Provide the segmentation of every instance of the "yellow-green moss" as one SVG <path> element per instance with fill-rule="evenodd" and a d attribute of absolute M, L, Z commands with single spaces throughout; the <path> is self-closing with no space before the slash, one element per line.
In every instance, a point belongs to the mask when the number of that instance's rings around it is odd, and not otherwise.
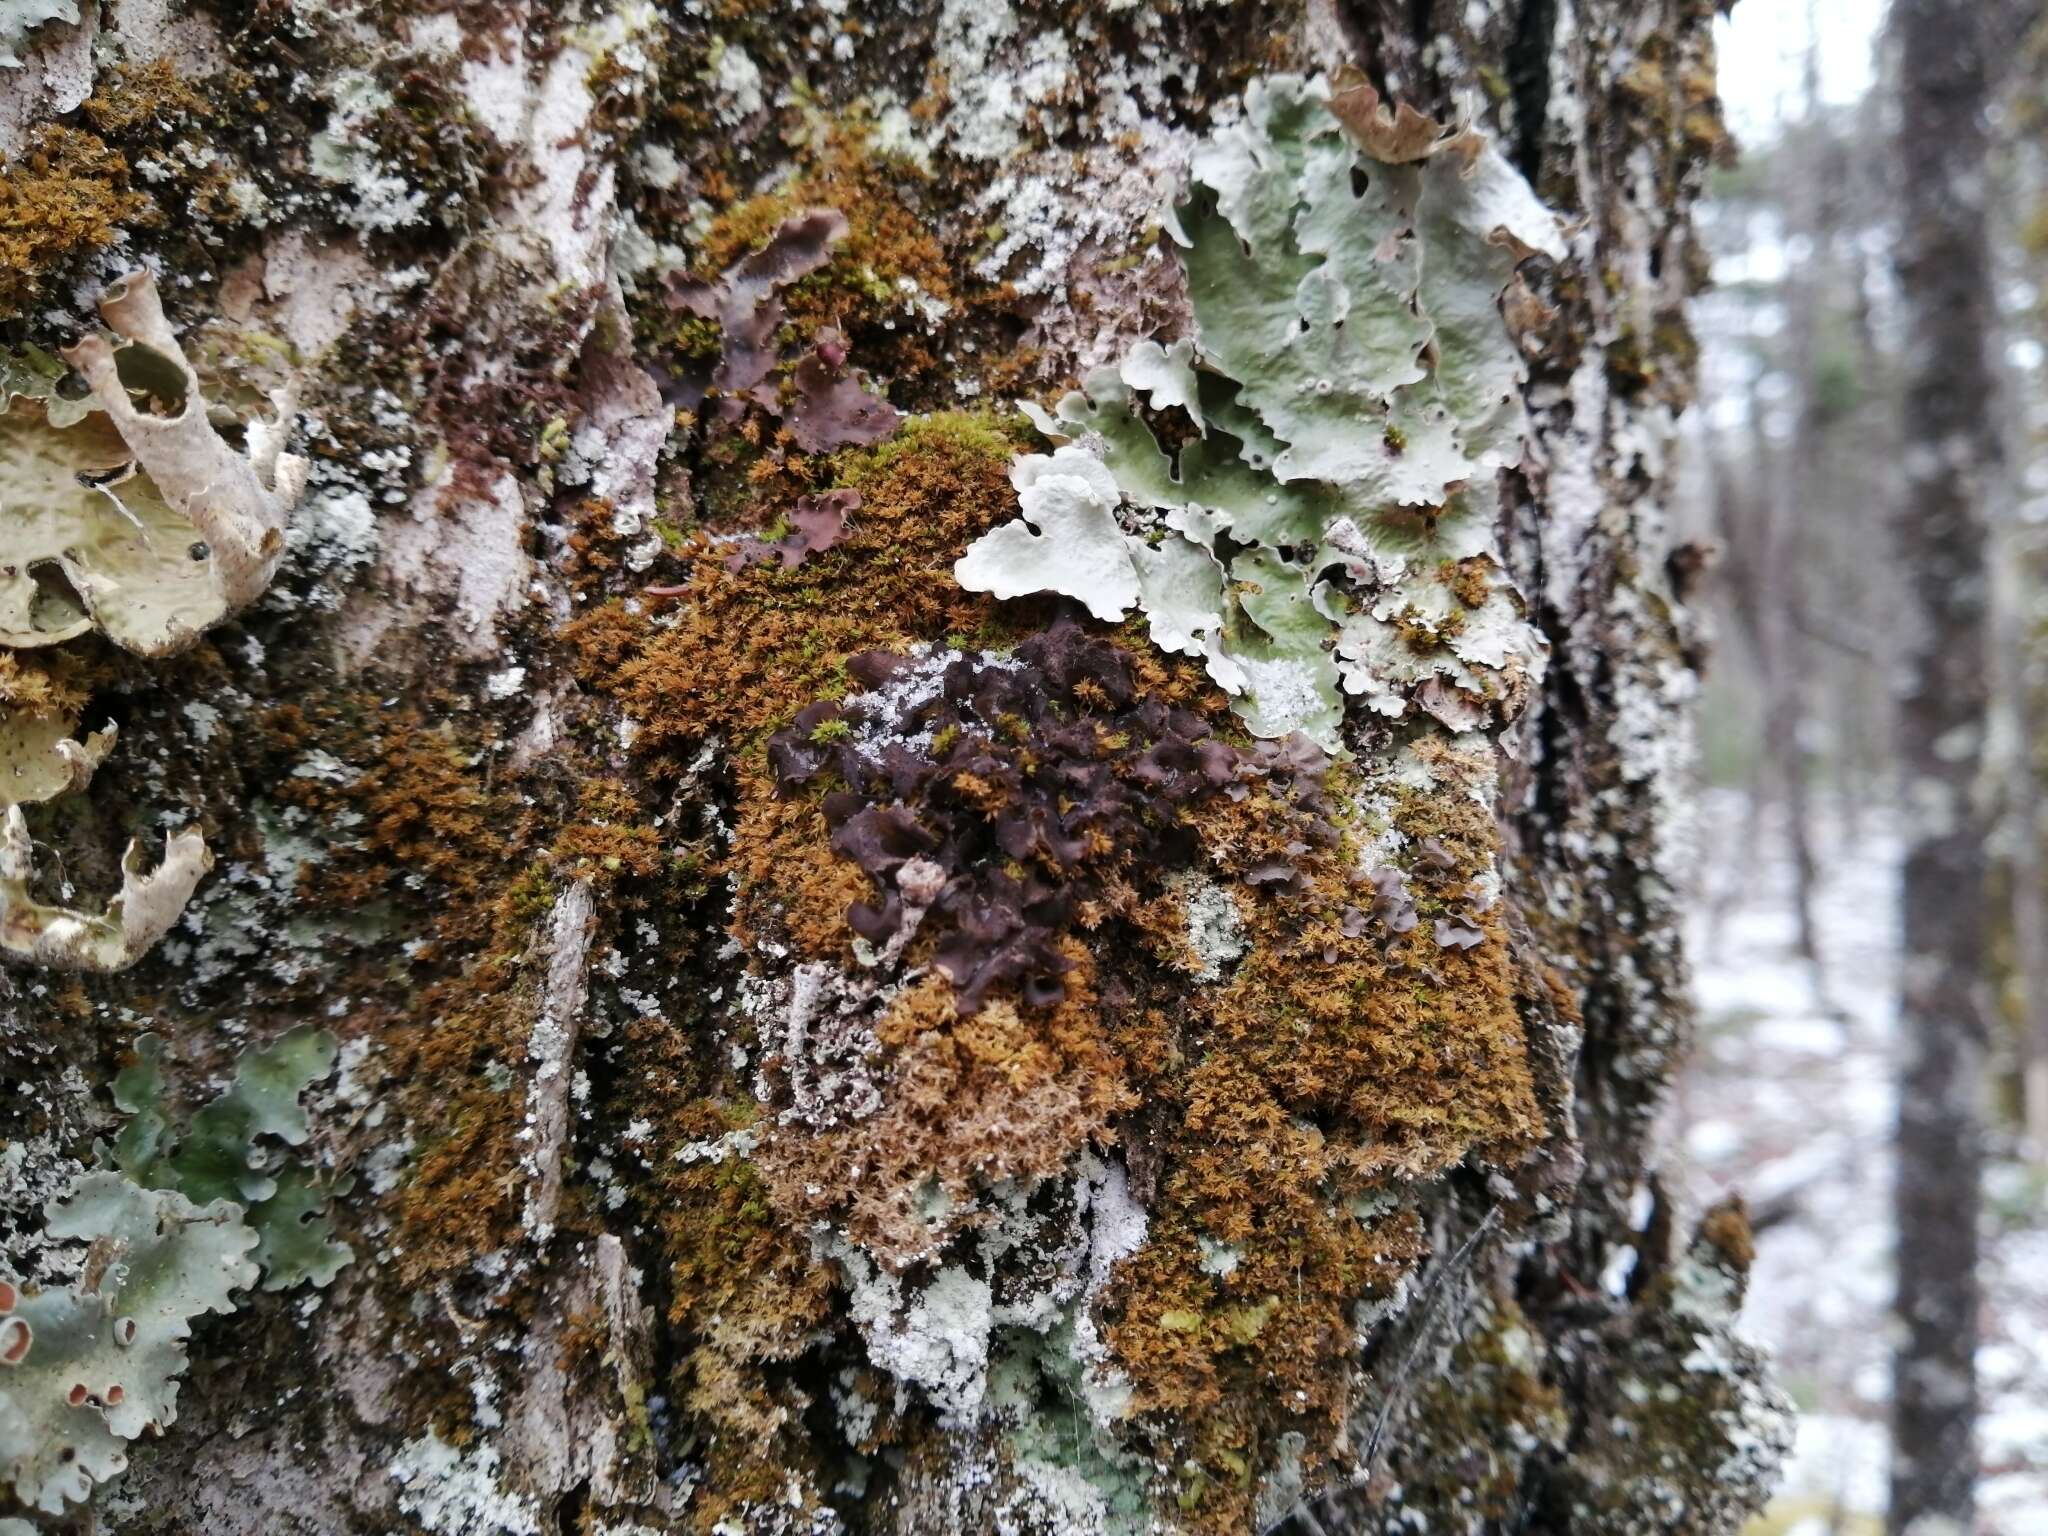
<path fill-rule="evenodd" d="M 47 292 L 52 281 L 84 258 L 115 243 L 124 224 L 141 218 L 152 209 L 148 198 L 134 188 L 126 159 L 92 132 L 50 123 L 34 131 L 21 153 L 0 167 L 0 310 L 24 310 Z"/>

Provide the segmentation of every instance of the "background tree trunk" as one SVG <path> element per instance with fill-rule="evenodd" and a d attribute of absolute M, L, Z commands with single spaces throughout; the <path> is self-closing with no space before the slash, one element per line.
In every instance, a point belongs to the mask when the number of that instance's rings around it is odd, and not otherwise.
<path fill-rule="evenodd" d="M 1978 1237 L 1987 1025 L 1987 816 L 1979 778 L 1989 720 L 1987 500 L 1998 482 L 1999 419 L 1989 356 L 1994 306 L 1986 217 L 1989 67 L 1986 12 L 1937 0 L 1902 0 L 1895 17 L 1902 72 L 1898 156 L 1903 214 L 1898 270 L 1911 329 L 1904 425 L 1904 490 L 1899 509 L 1899 556 L 1916 575 L 1917 629 L 1907 652 L 1899 747 L 1911 817 L 1903 884 L 1902 1060 L 1896 1201 L 1899 1261 L 1889 1528 L 1895 1533 L 1969 1529 L 1974 1518 Z"/>
<path fill-rule="evenodd" d="M 1697 643 L 1665 526 L 1675 416 L 1691 390 L 1692 199 L 1721 138 L 1702 0 L 1104 6 L 973 3 L 404 8 L 84 0 L 81 20 L 30 30 L 1 116 L 18 247 L 9 347 L 53 346 L 115 273 L 146 262 L 223 416 L 290 379 L 313 478 L 269 598 L 168 661 L 79 642 L 80 685 L 122 733 L 89 789 L 30 810 L 43 864 L 85 891 L 110 890 L 126 833 L 191 821 L 218 855 L 183 924 L 143 966 L 108 978 L 18 974 L 2 1048 L 15 1271 L 56 1285 L 80 1260 L 40 1237 L 39 1208 L 122 1122 L 108 1087 L 140 1030 L 165 1036 L 176 1121 L 228 1077 L 239 1050 L 315 1023 L 338 1037 L 339 1067 L 305 1097 L 348 1266 L 199 1323 L 174 1422 L 99 1499 L 103 1527 L 164 1533 L 1006 1531 L 1720 1532 L 1760 1506 L 1788 1438 L 1787 1409 L 1733 1329 L 1749 1247 L 1738 1208 L 1687 1225 L 1650 1168 L 1650 1129 L 1689 1027 L 1677 918 Z M 1330 1001 L 1264 894 L 1234 896 L 1246 934 L 1167 964 L 1142 946 L 1163 896 L 1062 936 L 1067 996 L 1052 1010 L 935 1011 L 831 1014 L 846 908 L 871 892 L 770 779 L 764 744 L 867 651 L 1012 645 L 1057 611 L 969 598 L 947 572 L 971 536 L 1014 515 L 1009 463 L 1032 442 L 994 402 L 1047 398 L 1143 336 L 1184 334 L 1186 294 L 1157 233 L 1194 145 L 1262 74 L 1348 69 L 1421 112 L 1485 124 L 1570 229 L 1568 256 L 1528 262 L 1526 461 L 1504 473 L 1496 547 L 1550 649 L 1540 688 L 1499 742 L 1501 778 L 1401 801 L 1424 900 L 1476 898 L 1479 941 Z M 690 385 L 744 325 L 855 389 L 865 369 L 909 420 L 834 454 L 804 451 L 791 396 Z M 770 319 L 710 320 L 714 280 L 820 207 L 848 230 Z M 1220 868 L 1285 822 L 1277 788 L 1199 823 Z M 1348 1100 L 1272 1088 L 1299 1027 L 1302 1067 L 1341 1037 Z M 1196 1000 L 1206 965 L 1249 1001 L 1240 1038 Z M 875 1259 L 914 1217 L 950 1244 L 893 1269 Z M 1132 1394 L 1128 1415 L 1090 1418 L 1105 1358 Z M 1148 687 L 1194 709 L 1204 684 L 1151 659 Z M 1928 710 L 1967 698 L 1950 654 Z M 860 492 L 844 531 L 815 496 Z"/>

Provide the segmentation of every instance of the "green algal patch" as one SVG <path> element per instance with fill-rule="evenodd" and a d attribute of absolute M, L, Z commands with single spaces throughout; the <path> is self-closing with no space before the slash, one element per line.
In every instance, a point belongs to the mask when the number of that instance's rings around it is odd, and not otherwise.
<path fill-rule="evenodd" d="M 963 587 L 1004 596 L 1051 590 L 1078 598 L 1104 621 L 1141 608 L 1161 648 L 1201 659 L 1256 735 L 1277 738 L 1298 730 L 1336 751 L 1348 694 L 1382 716 L 1428 715 L 1457 732 L 1509 715 L 1541 666 L 1542 650 L 1492 552 L 1497 472 L 1519 461 L 1522 441 L 1521 369 L 1512 327 L 1539 309 L 1515 271 L 1528 256 L 1565 254 L 1555 221 L 1487 137 L 1475 131 L 1391 133 L 1368 87 L 1333 93 L 1323 80 L 1281 76 L 1251 86 L 1243 119 L 1196 149 L 1190 194 L 1169 226 L 1187 277 L 1194 333 L 1169 345 L 1145 340 L 1048 411 L 1026 410 L 1059 452 L 1020 460 L 1013 474 L 1024 516 L 977 541 L 955 568 Z M 1486 580 L 1446 582 L 1444 568 L 1480 561 Z"/>

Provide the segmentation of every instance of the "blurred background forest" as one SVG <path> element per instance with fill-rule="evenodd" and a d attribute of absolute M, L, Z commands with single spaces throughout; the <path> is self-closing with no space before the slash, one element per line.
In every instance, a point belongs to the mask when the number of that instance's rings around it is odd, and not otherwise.
<path fill-rule="evenodd" d="M 1748 0 L 1721 23 L 1722 93 L 1739 152 L 1717 171 L 1702 223 L 1712 254 L 1712 289 L 1696 305 L 1702 392 L 1690 418 L 1681 566 L 1711 617 L 1701 718 L 1699 854 L 1691 933 L 1700 1007 L 1699 1054 L 1673 1105 L 1669 1133 L 1695 1200 L 1742 1190 L 1759 1233 L 1749 1320 L 1803 1411 L 1795 1464 L 1777 1503 L 1754 1532 L 1824 1536 L 1885 1528 L 1895 1254 L 1925 1237 L 1899 1229 L 1892 1202 L 1901 1043 L 1898 1016 L 1900 858 L 1916 819 L 1898 768 L 1894 712 L 1911 572 L 1898 547 L 1910 332 L 1895 256 L 1901 231 L 1899 46 L 1881 0 Z M 1990 347 L 2002 459 L 1984 500 L 1990 584 L 1990 726 L 1982 747 L 1990 890 L 1987 1077 L 1982 1098 L 1981 1326 L 1977 1362 L 1980 1530 L 1993 1536 L 2048 1532 L 2048 818 L 2048 281 L 2048 24 L 2015 27 L 2024 44 L 1993 59 L 1989 243 L 1996 288 Z"/>

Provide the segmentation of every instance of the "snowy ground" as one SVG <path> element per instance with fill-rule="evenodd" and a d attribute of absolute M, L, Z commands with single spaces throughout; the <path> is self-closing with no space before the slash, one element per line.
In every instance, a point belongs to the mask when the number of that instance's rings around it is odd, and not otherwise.
<path fill-rule="evenodd" d="M 1824 883 L 1816 907 L 1822 965 L 1811 968 L 1795 952 L 1789 866 L 1769 825 L 1753 832 L 1740 797 L 1708 796 L 1699 841 L 1704 853 L 1690 926 L 1700 1023 L 1698 1049 L 1671 1106 L 1667 1138 L 1695 1207 L 1732 1190 L 1744 1194 L 1759 1229 L 1747 1327 L 1778 1359 L 1780 1377 L 1803 1411 L 1795 1462 L 1767 1529 L 1805 1536 L 1861 1536 L 1884 1506 L 1890 1271 L 1889 1190 L 1894 1006 L 1896 834 L 1880 815 L 1867 811 L 1853 830 L 1831 821 L 1821 828 Z M 1978 1360 L 1986 1397 L 1982 1536 L 2042 1536 L 2048 1524 L 2048 1180 L 2001 1162 L 1990 1174 L 1986 1338 Z"/>

